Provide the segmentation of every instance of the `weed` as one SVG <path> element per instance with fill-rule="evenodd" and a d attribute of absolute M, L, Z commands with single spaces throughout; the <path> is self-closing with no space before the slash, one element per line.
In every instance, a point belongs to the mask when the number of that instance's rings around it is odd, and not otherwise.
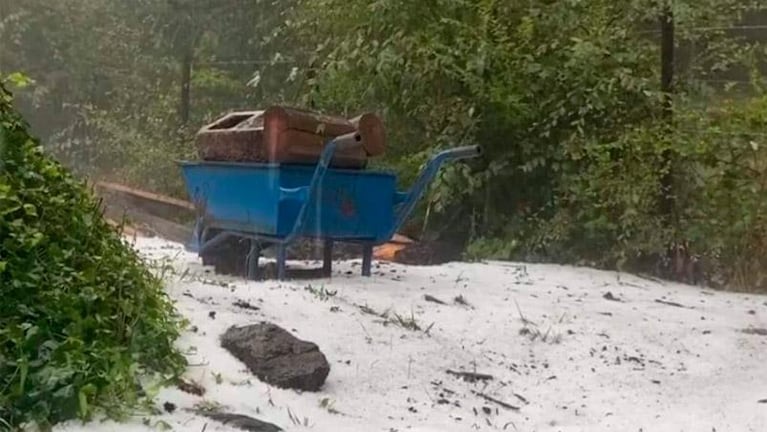
<path fill-rule="evenodd" d="M 305 286 L 305 290 L 313 294 L 317 298 L 321 301 L 327 301 L 331 298 L 335 297 L 337 295 L 337 291 L 332 291 L 326 290 L 324 286 L 319 288 L 315 288 L 311 285 Z"/>
<path fill-rule="evenodd" d="M 410 317 L 404 317 L 394 312 L 394 317 L 389 321 L 403 328 L 413 331 L 419 331 L 422 329 L 419 325 L 412 312 Z"/>
<path fill-rule="evenodd" d="M 151 419 L 145 418 L 141 421 L 144 425 L 154 430 L 161 431 L 168 431 L 173 430 L 172 426 L 166 422 L 162 420 L 155 421 L 153 425 Z"/>
<path fill-rule="evenodd" d="M 204 400 L 194 405 L 194 410 L 205 413 L 218 413 L 222 411 L 223 407 L 220 403 L 214 401 Z"/>
<path fill-rule="evenodd" d="M 309 421 L 308 417 L 304 417 L 302 420 L 299 415 L 294 415 L 290 409 L 291 408 L 287 408 L 288 415 L 290 420 L 295 426 L 302 427 L 309 427 Z"/>
<path fill-rule="evenodd" d="M 537 324 L 525 317 L 516 301 L 515 302 L 518 312 L 523 325 L 519 332 L 520 335 L 528 337 L 531 341 L 540 340 L 545 343 L 557 344 L 561 343 L 562 337 L 561 333 L 557 332 L 552 333 L 552 328 L 550 325 L 545 332 L 541 331 Z M 564 314 L 557 322 L 561 324 L 564 319 Z"/>
<path fill-rule="evenodd" d="M 456 297 L 455 296 L 454 301 L 455 303 L 460 305 L 469 307 L 470 305 L 463 295 L 460 295 Z"/>
<path fill-rule="evenodd" d="M 373 315 L 378 315 L 378 313 L 373 309 L 366 305 L 362 305 L 360 306 L 359 307 L 360 311 L 366 314 Z"/>
<path fill-rule="evenodd" d="M 319 406 L 323 409 L 327 410 L 330 414 L 340 414 L 340 412 L 334 408 L 334 402 L 329 398 L 326 397 L 321 399 L 320 400 Z"/>

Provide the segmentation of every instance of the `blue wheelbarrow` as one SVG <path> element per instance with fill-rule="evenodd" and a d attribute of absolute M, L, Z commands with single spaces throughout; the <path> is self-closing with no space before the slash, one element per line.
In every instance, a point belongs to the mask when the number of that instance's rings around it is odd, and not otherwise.
<path fill-rule="evenodd" d="M 328 168 L 336 150 L 363 145 L 361 136 L 355 132 L 334 139 L 325 146 L 316 165 L 191 161 L 180 162 L 188 194 L 196 209 L 197 218 L 190 248 L 204 258 L 219 245 L 236 239 L 247 245 L 242 256 L 232 258 L 242 260 L 249 279 L 258 279 L 259 259 L 267 248 L 276 247 L 277 278 L 284 281 L 286 275 L 287 247 L 298 238 L 320 239 L 324 244 L 323 272 L 329 276 L 331 272 L 333 242 L 357 243 L 362 245 L 362 276 L 370 276 L 373 248 L 390 240 L 408 217 L 444 162 L 480 156 L 482 150 L 477 146 L 460 147 L 440 152 L 431 158 L 410 190 L 404 193 L 396 191 L 396 178 L 394 174 L 378 171 Z"/>

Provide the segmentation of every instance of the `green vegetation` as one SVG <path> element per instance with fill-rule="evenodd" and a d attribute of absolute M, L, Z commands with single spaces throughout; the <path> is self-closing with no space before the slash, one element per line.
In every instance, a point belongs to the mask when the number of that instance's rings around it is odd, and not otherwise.
<path fill-rule="evenodd" d="M 645 270 L 671 277 L 682 276 L 685 259 L 665 261 L 668 245 L 689 242 L 688 254 L 701 254 L 706 278 L 747 288 L 766 288 L 761 274 L 734 269 L 763 267 L 765 254 L 757 252 L 764 240 L 767 213 L 757 197 L 764 193 L 765 168 L 757 162 L 767 160 L 763 140 L 764 96 L 755 64 L 764 47 L 722 31 L 697 30 L 732 25 L 749 5 L 735 1 L 675 2 L 678 47 L 695 47 L 694 55 L 684 67 L 677 66 L 677 93 L 673 100 L 674 124 L 666 124 L 661 88 L 658 19 L 662 2 L 567 1 L 563 2 L 447 1 L 416 2 L 406 5 L 393 1 L 303 1 L 293 30 L 306 45 L 317 34 L 327 35 L 315 54 L 322 62 L 311 96 L 323 108 L 339 110 L 371 105 L 385 111 L 399 166 L 408 171 L 436 147 L 479 143 L 487 153 L 486 165 L 472 168 L 451 166 L 434 188 L 430 202 L 433 230 L 468 228 L 469 256 L 551 261 Z M 704 79 L 719 71 L 728 71 L 755 84 L 744 99 L 741 88 L 707 86 Z M 673 181 L 670 211 L 664 210 L 663 180 L 670 169 Z M 719 105 L 715 115 L 699 107 Z"/>
<path fill-rule="evenodd" d="M 767 111 L 764 79 L 765 30 L 729 31 L 740 23 L 767 23 L 764 2 L 741 0 L 674 0 L 676 54 L 673 96 L 662 92 L 659 18 L 668 2 L 652 0 L 480 1 L 246 0 L 145 0 L 137 6 L 118 0 L 7 1 L 0 31 L 0 65 L 28 73 L 34 81 L 20 92 L 19 106 L 42 136 L 49 150 L 78 172 L 182 196 L 181 178 L 172 160 L 193 155 L 190 135 L 205 122 L 229 109 L 261 107 L 276 101 L 347 115 L 373 109 L 385 115 L 390 145 L 387 157 L 375 163 L 398 171 L 404 183 L 410 182 L 428 155 L 443 147 L 481 143 L 485 150 L 485 161 L 446 167 L 407 232 L 465 244 L 468 258 L 495 258 L 572 263 L 647 272 L 661 276 L 745 290 L 766 290 L 767 211 L 759 198 L 765 191 L 765 118 Z"/>
<path fill-rule="evenodd" d="M 27 133 L 27 126 L 11 107 L 11 97 L 0 83 L 0 298 L 0 417 L 3 428 L 32 424 L 45 428 L 57 422 L 75 418 L 88 419 L 97 413 L 119 418 L 148 402 L 148 388 L 142 388 L 141 378 L 169 378 L 178 374 L 186 363 L 173 346 L 180 324 L 170 303 L 163 292 L 161 281 L 145 268 L 140 258 L 102 218 L 99 204 L 83 185 L 42 152 L 38 142 Z"/>

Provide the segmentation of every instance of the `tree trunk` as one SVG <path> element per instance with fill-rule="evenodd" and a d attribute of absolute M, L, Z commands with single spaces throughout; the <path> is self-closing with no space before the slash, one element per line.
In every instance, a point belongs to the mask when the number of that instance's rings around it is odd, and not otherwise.
<path fill-rule="evenodd" d="M 660 18 L 661 34 L 661 90 L 663 94 L 663 118 L 670 133 L 673 121 L 674 63 L 675 46 L 674 25 L 674 17 L 670 2 L 666 1 Z M 662 212 L 666 217 L 670 217 L 673 211 L 673 156 L 670 148 L 663 151 L 662 164 L 666 171 L 661 179 L 662 195 Z"/>

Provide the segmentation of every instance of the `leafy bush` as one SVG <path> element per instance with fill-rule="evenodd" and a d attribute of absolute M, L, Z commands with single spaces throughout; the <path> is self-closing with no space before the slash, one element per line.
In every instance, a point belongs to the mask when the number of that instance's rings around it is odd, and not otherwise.
<path fill-rule="evenodd" d="M 96 412 L 119 418 L 148 400 L 139 378 L 153 374 L 168 377 L 179 374 L 185 362 L 173 344 L 179 333 L 179 322 L 170 301 L 163 292 L 161 281 L 145 268 L 140 258 L 102 218 L 99 203 L 66 170 L 43 154 L 37 141 L 29 136 L 26 125 L 12 109 L 10 96 L 0 84 L 0 297 L 0 417 L 6 427 L 33 422 L 43 427 L 72 418 L 90 419 Z"/>
<path fill-rule="evenodd" d="M 757 274 L 765 242 L 764 177 L 764 149 L 758 141 L 761 111 L 739 99 L 714 118 L 699 107 L 719 103 L 718 92 L 694 79 L 725 71 L 735 73 L 764 55 L 758 44 L 745 44 L 729 32 L 699 32 L 692 29 L 733 25 L 746 10 L 763 7 L 736 0 L 676 1 L 673 5 L 680 57 L 690 54 L 686 47 L 695 46 L 694 57 L 678 63 L 673 126 L 666 123 L 660 80 L 658 18 L 665 3 L 648 1 L 616 2 L 606 0 L 509 2 L 496 0 L 415 2 L 343 0 L 301 0 L 289 27 L 303 44 L 316 47 L 315 58 L 321 65 L 305 97 L 330 111 L 362 106 L 379 107 L 385 114 L 391 141 L 388 163 L 406 174 L 413 171 L 415 156 L 452 145 L 481 144 L 485 151 L 485 165 L 478 170 L 454 167 L 444 170 L 433 187 L 423 216 L 442 231 L 448 220 L 471 236 L 466 255 L 471 258 L 525 259 L 649 271 L 673 278 L 698 257 L 697 269 L 707 280 L 743 289 L 766 288 L 764 277 L 743 279 Z M 661 188 L 669 173 L 674 180 L 671 210 Z M 671 248 L 685 256 L 669 260 Z"/>
<path fill-rule="evenodd" d="M 767 292 L 767 173 L 767 142 L 764 132 L 767 128 L 767 94 L 748 99 L 720 101 L 716 110 L 701 116 L 688 116 L 679 120 L 680 125 L 675 138 L 684 162 L 680 164 L 684 182 L 679 182 L 678 212 L 680 236 L 689 241 L 691 250 L 701 256 L 706 271 L 715 284 L 731 286 L 743 290 L 756 290 Z"/>

